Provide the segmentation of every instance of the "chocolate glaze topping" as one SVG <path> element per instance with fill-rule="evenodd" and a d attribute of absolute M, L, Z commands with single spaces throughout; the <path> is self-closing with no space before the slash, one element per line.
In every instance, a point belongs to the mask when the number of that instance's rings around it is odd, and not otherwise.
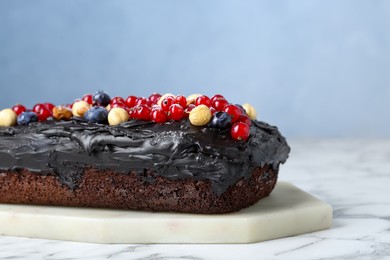
<path fill-rule="evenodd" d="M 0 170 L 13 170 L 26 169 L 41 174 L 55 174 L 62 183 L 73 189 L 77 188 L 78 182 L 82 176 L 85 167 L 91 167 L 99 169 L 109 169 L 128 175 L 132 170 L 145 177 L 145 181 L 154 181 L 153 176 L 147 176 L 146 172 L 149 168 L 158 176 L 163 176 L 170 179 L 178 179 L 193 178 L 197 180 L 210 180 L 213 192 L 219 195 L 243 177 L 248 178 L 255 167 L 269 164 L 275 169 L 288 158 L 290 148 L 285 139 L 276 128 L 263 122 L 252 121 L 251 134 L 247 141 L 234 141 L 227 130 L 220 130 L 208 127 L 197 127 L 190 124 L 188 120 L 158 124 L 150 122 L 133 120 L 117 126 L 101 125 L 84 122 L 74 119 L 70 121 L 47 121 L 39 123 L 32 123 L 28 126 L 0 127 Z"/>

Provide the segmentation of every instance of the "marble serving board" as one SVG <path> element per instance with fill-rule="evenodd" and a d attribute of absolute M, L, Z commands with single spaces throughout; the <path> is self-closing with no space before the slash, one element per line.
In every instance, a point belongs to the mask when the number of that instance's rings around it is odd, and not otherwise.
<path fill-rule="evenodd" d="M 98 243 L 250 243 L 297 235 L 330 228 L 332 221 L 332 209 L 330 205 L 286 182 L 279 182 L 270 196 L 261 200 L 256 204 L 239 212 L 219 215 L 205 215 L 118 210 L 39 206 L 32 206 L 0 204 L 0 235 L 28 237 Z"/>

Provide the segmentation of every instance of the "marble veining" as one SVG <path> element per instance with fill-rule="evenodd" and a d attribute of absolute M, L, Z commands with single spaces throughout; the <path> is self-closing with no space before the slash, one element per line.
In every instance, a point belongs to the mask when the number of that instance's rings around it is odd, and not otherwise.
<path fill-rule="evenodd" d="M 189 259 L 193 260 L 214 259 L 390 259 L 390 140 L 334 140 L 322 140 L 293 140 L 289 142 L 292 148 L 291 156 L 288 162 L 281 167 L 280 179 L 288 181 L 332 205 L 334 209 L 334 223 L 331 229 L 298 236 L 251 244 L 230 245 L 226 244 L 218 245 L 185 244 L 175 245 L 158 244 L 154 245 L 106 245 L 0 236 L 0 259 L 150 259 L 160 260 L 171 259 Z"/>

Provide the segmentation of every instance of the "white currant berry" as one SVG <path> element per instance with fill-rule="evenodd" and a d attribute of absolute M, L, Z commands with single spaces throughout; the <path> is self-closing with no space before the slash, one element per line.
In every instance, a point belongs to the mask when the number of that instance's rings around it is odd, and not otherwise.
<path fill-rule="evenodd" d="M 0 111 L 0 126 L 12 126 L 16 125 L 17 119 L 17 115 L 12 109 L 8 108 Z"/>
<path fill-rule="evenodd" d="M 82 100 L 74 103 L 72 107 L 72 112 L 74 116 L 79 117 L 83 117 L 83 116 L 88 109 L 89 109 L 91 105 L 87 102 Z"/>
<path fill-rule="evenodd" d="M 192 124 L 196 126 L 203 126 L 207 124 L 208 124 L 212 117 L 212 112 L 211 114 L 210 108 L 205 105 L 200 105 L 191 110 L 191 111 L 189 115 L 189 119 L 191 123 Z"/>
<path fill-rule="evenodd" d="M 120 124 L 129 120 L 129 115 L 127 111 L 125 109 L 117 107 L 118 108 L 113 108 L 109 111 L 108 116 L 108 121 L 110 125 L 116 125 Z"/>
<path fill-rule="evenodd" d="M 257 116 L 257 113 L 255 109 L 251 104 L 247 103 L 245 104 L 242 105 L 242 106 L 245 110 L 248 116 L 251 120 L 256 120 Z"/>

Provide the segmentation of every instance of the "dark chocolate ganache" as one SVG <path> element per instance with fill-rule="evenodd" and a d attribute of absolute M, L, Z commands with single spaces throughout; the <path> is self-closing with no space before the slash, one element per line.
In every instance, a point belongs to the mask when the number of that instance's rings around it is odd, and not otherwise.
<path fill-rule="evenodd" d="M 161 176 L 171 179 L 181 179 L 192 178 L 196 180 L 207 180 L 211 182 L 213 192 L 219 195 L 242 178 L 249 178 L 254 167 L 269 165 L 276 169 L 287 160 L 290 149 L 284 137 L 279 133 L 278 129 L 263 122 L 252 121 L 251 134 L 247 141 L 236 141 L 231 138 L 228 130 L 219 130 L 214 128 L 193 126 L 186 120 L 162 124 L 133 120 L 117 126 L 102 125 L 72 120 L 70 121 L 47 121 L 26 126 L 0 127 L 0 170 L 11 171 L 26 169 L 37 174 L 56 175 L 62 183 L 73 189 L 77 188 L 78 183 L 81 178 L 85 167 L 92 167 L 98 169 L 109 169 L 125 175 L 135 171 L 149 181 L 153 181 L 153 176 L 144 175 L 148 170 L 152 170 L 155 176 Z"/>

